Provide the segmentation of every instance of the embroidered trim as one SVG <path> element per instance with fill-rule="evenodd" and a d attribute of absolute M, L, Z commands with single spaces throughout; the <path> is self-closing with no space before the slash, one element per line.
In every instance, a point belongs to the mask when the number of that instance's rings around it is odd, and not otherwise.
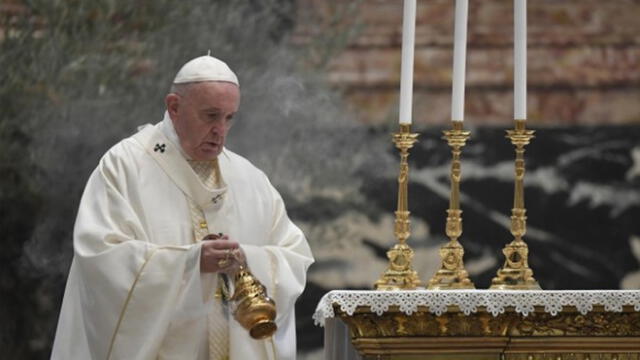
<path fill-rule="evenodd" d="M 272 283 L 273 293 L 271 297 L 272 297 L 274 301 L 277 299 L 277 290 L 278 286 L 277 275 L 277 260 L 276 255 L 268 251 L 267 252 L 269 255 L 270 263 L 271 267 Z"/>
<path fill-rule="evenodd" d="M 142 273 L 146 266 L 158 249 L 156 247 L 140 268 L 134 280 L 128 293 L 122 309 L 111 340 L 108 353 L 106 359 L 109 360 L 114 346 L 116 336 L 118 332 L 125 313 L 133 294 L 133 292 L 142 274 Z"/>
<path fill-rule="evenodd" d="M 276 255 L 271 252 L 267 250 L 267 253 L 269 256 L 271 270 L 272 286 L 272 294 L 266 294 L 276 302 L 276 307 L 279 302 L 277 300 L 277 290 L 278 286 L 277 275 L 277 259 Z M 273 338 L 273 335 L 266 340 L 271 344 L 271 350 L 273 355 L 273 359 L 278 359 L 276 348 Z"/>
<path fill-rule="evenodd" d="M 276 347 L 273 338 L 273 336 L 272 336 L 268 338 L 268 342 L 269 341 L 271 345 L 271 349 L 273 354 L 273 359 L 278 359 L 277 354 Z"/>

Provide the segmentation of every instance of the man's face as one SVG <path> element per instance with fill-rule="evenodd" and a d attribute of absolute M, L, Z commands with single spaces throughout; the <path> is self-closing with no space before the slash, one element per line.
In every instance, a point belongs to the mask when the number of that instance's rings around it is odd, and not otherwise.
<path fill-rule="evenodd" d="M 177 94 L 173 93 L 168 95 L 165 100 L 169 114 L 171 118 L 182 148 L 194 160 L 213 160 L 220 154 L 223 148 L 227 134 L 232 124 L 232 119 L 239 107 L 240 93 L 237 85 L 227 82 L 211 82 L 194 83 L 184 86 L 184 90 Z"/>

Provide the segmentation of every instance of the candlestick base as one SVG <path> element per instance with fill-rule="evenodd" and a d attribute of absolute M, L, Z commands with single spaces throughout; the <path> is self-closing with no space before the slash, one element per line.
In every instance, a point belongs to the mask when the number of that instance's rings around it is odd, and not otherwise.
<path fill-rule="evenodd" d="M 464 251 L 463 248 L 457 240 L 451 240 L 440 249 L 440 256 L 442 260 L 441 267 L 430 280 L 427 287 L 429 289 L 435 290 L 458 289 L 475 289 L 475 287 L 468 277 L 468 272 L 464 269 L 463 260 Z"/>
<path fill-rule="evenodd" d="M 396 146 L 400 151 L 400 170 L 398 178 L 398 204 L 394 228 L 394 234 L 398 242 L 387 253 L 389 264 L 387 269 L 380 278 L 374 285 L 375 290 L 410 290 L 420 286 L 420 281 L 416 271 L 412 267 L 413 250 L 405 243 L 410 235 L 410 224 L 408 206 L 408 180 L 409 170 L 408 163 L 409 149 L 412 148 L 417 139 L 418 134 L 411 133 L 409 124 L 400 124 L 400 132 L 393 135 L 393 140 Z"/>
<path fill-rule="evenodd" d="M 524 177 L 525 171 L 524 152 L 524 148 L 534 136 L 534 131 L 526 129 L 524 120 L 515 120 L 515 129 L 507 131 L 507 136 L 516 148 L 515 171 L 514 202 L 511 219 L 511 234 L 516 238 L 503 249 L 503 253 L 505 257 L 505 262 L 502 268 L 498 270 L 497 275 L 492 281 L 491 289 L 514 290 L 540 290 L 540 286 L 533 276 L 533 271 L 528 264 L 528 247 L 522 238 L 526 232 L 526 210 L 524 206 Z"/>
<path fill-rule="evenodd" d="M 514 240 L 503 249 L 503 253 L 506 259 L 505 263 L 501 269 L 497 271 L 497 276 L 493 278 L 490 289 L 509 290 L 541 290 L 540 286 L 533 276 L 533 270 L 527 265 L 528 251 L 528 246 L 521 240 Z"/>
<path fill-rule="evenodd" d="M 374 285 L 374 289 L 379 290 L 409 290 L 414 289 L 421 285 L 417 272 L 412 269 L 412 260 L 414 253 L 412 249 L 406 244 L 402 243 L 394 245 L 387 253 L 389 261 L 389 266 L 378 281 Z"/>

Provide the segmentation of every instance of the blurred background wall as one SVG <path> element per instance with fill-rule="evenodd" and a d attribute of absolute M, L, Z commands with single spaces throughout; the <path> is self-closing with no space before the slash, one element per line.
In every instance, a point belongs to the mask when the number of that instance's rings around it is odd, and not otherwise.
<path fill-rule="evenodd" d="M 72 251 L 71 232 L 79 199 L 87 178 L 102 154 L 118 140 L 132 134 L 138 125 L 162 119 L 163 98 L 177 69 L 187 60 L 210 51 L 230 64 L 240 77 L 243 98 L 239 117 L 227 145 L 265 170 L 286 201 L 290 217 L 305 230 L 317 260 L 310 270 L 308 286 L 297 305 L 299 358 L 319 359 L 323 330 L 314 326 L 310 317 L 321 295 L 334 288 L 368 289 L 386 267 L 385 251 L 392 245 L 398 159 L 388 135 L 397 129 L 402 0 L 276 0 L 250 1 L 0 0 L 0 227 L 3 250 L 0 254 L 0 348 L 8 359 L 48 359 Z M 526 199 L 531 268 L 544 289 L 640 288 L 640 22 L 640 2 L 633 0 L 529 0 L 529 126 L 537 130 L 537 137 L 527 149 Z M 503 261 L 500 250 L 510 239 L 508 229 L 513 187 L 513 148 L 504 137 L 504 130 L 512 126 L 512 1 L 502 0 L 470 1 L 465 125 L 473 135 L 463 154 L 462 206 L 467 269 L 478 288 L 486 288 Z M 415 130 L 422 138 L 411 154 L 410 209 L 413 215 L 411 244 L 416 252 L 415 265 L 422 280 L 428 280 L 439 266 L 438 249 L 445 241 L 444 222 L 448 199 L 449 149 L 440 137 L 449 122 L 454 0 L 418 0 L 414 109 Z"/>
<path fill-rule="evenodd" d="M 528 103 L 530 123 L 535 125 L 606 124 L 640 123 L 640 67 L 640 25 L 637 20 L 640 11 L 638 2 L 633 0 L 617 0 L 604 2 L 595 0 L 537 0 L 528 2 Z M 329 60 L 329 79 L 332 85 L 345 89 L 345 100 L 358 114 L 359 122 L 376 125 L 391 121 L 395 116 L 398 95 L 401 37 L 402 1 L 369 0 L 362 2 L 354 15 L 359 21 L 357 33 L 344 50 Z M 508 125 L 512 117 L 513 61 L 512 54 L 513 12 L 512 1 L 489 0 L 485 1 L 470 1 L 468 33 L 466 118 L 473 124 L 493 124 Z M 427 124 L 444 124 L 450 120 L 450 101 L 453 29 L 453 0 L 424 0 L 418 1 L 417 14 L 415 63 L 415 122 Z M 307 5 L 300 7 L 300 17 L 321 18 L 323 22 L 304 21 L 298 23 L 293 40 L 299 44 L 308 44 L 335 21 L 335 3 L 353 3 L 349 1 L 302 0 Z"/>

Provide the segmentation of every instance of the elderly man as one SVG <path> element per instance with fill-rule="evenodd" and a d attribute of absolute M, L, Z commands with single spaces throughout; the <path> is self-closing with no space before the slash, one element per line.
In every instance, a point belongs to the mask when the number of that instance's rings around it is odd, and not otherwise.
<path fill-rule="evenodd" d="M 264 174 L 245 159 L 223 147 L 239 105 L 240 93 L 237 77 L 224 62 L 210 56 L 203 56 L 190 61 L 181 68 L 165 101 L 167 109 L 163 121 L 153 126 L 147 125 L 136 134 L 118 143 L 105 154 L 89 180 L 81 201 L 74 231 L 74 258 L 69 275 L 51 359 L 212 359 L 295 359 L 295 301 L 305 287 L 306 271 L 313 259 L 304 234 L 288 219 L 282 199 Z M 278 330 L 272 339 L 254 340 L 230 315 L 232 307 L 219 292 L 225 274 L 232 275 L 240 265 L 247 266 L 276 302 Z"/>

